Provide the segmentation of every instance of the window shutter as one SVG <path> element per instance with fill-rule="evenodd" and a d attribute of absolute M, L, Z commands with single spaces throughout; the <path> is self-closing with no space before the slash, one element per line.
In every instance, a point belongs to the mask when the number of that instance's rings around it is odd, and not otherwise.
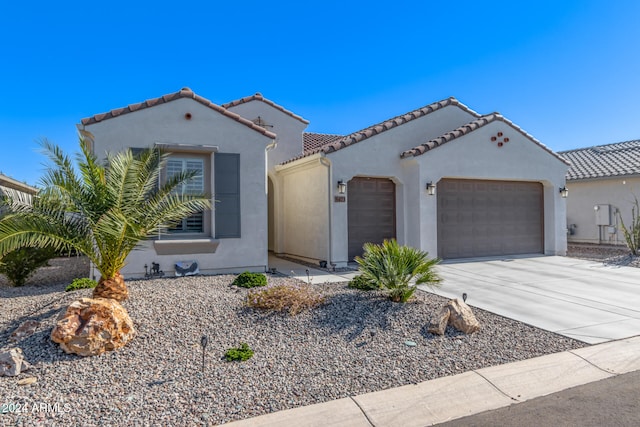
<path fill-rule="evenodd" d="M 216 238 L 237 238 L 241 237 L 240 189 L 240 155 L 231 153 L 218 153 L 214 154 L 215 204 L 214 210 Z"/>

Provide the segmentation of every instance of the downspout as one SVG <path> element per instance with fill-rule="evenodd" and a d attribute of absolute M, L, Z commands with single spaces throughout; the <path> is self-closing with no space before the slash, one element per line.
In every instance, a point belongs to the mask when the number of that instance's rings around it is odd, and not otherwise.
<path fill-rule="evenodd" d="M 319 160 L 321 164 L 327 167 L 328 177 L 328 188 L 327 186 L 328 194 L 328 226 L 329 230 L 328 237 L 328 254 L 327 262 L 329 267 L 333 264 L 332 253 L 332 237 L 333 233 L 332 224 L 332 179 L 331 162 L 323 156 Z"/>

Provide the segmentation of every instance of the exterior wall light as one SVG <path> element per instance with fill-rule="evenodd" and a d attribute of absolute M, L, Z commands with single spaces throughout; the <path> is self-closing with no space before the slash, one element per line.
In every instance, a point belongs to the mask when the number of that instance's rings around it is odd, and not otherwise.
<path fill-rule="evenodd" d="M 563 186 L 563 187 L 559 189 L 559 192 L 562 198 L 567 198 L 568 196 L 569 190 L 565 187 L 567 186 Z"/>
<path fill-rule="evenodd" d="M 426 188 L 427 194 L 431 196 L 435 195 L 436 185 L 434 185 L 431 181 L 426 184 Z"/>
<path fill-rule="evenodd" d="M 343 180 L 339 180 L 337 185 L 338 193 L 340 194 L 344 194 L 346 193 L 347 185 Z"/>

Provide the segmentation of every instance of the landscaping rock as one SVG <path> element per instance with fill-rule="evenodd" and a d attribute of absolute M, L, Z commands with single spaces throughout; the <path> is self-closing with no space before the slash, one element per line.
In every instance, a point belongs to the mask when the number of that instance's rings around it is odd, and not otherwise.
<path fill-rule="evenodd" d="M 40 324 L 40 322 L 33 320 L 28 320 L 19 326 L 10 336 L 8 341 L 11 343 L 15 343 L 19 341 L 32 335 L 36 331 Z"/>
<path fill-rule="evenodd" d="M 448 323 L 450 315 L 450 312 L 447 304 L 439 312 L 434 321 L 431 322 L 428 328 L 428 332 L 433 334 L 442 335 L 445 333 L 446 327 Z"/>
<path fill-rule="evenodd" d="M 449 320 L 449 324 L 460 331 L 466 334 L 474 333 L 480 329 L 480 324 L 473 313 L 470 307 L 464 302 L 457 298 L 456 299 L 450 300 L 447 305 L 450 313 Z"/>
<path fill-rule="evenodd" d="M 103 277 L 99 280 L 98 284 L 94 289 L 93 298 L 101 298 L 114 299 L 117 301 L 125 301 L 128 297 L 128 290 L 125 284 L 125 280 L 121 274 L 118 272 L 114 278 L 106 280 Z"/>
<path fill-rule="evenodd" d="M 0 376 L 16 376 L 30 368 L 30 364 L 24 360 L 23 351 L 17 347 L 0 352 Z"/>
<path fill-rule="evenodd" d="M 434 334 L 443 335 L 446 329 L 447 323 L 463 333 L 469 334 L 480 330 L 480 324 L 474 315 L 470 307 L 464 302 L 457 298 L 449 301 L 440 311 L 436 317 L 436 320 L 431 322 L 428 328 L 428 332 Z"/>
<path fill-rule="evenodd" d="M 126 310 L 116 301 L 112 299 L 97 299 L 83 298 L 72 303 L 59 318 L 51 334 L 51 339 L 60 345 L 65 352 L 86 356 L 98 355 L 106 351 L 111 351 L 122 347 L 135 336 L 135 331 L 133 323 Z"/>

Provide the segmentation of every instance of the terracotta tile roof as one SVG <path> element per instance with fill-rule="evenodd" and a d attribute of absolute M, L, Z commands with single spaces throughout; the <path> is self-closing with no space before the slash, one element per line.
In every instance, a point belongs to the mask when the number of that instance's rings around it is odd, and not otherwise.
<path fill-rule="evenodd" d="M 303 147 L 304 152 L 312 151 L 323 146 L 333 142 L 343 137 L 343 135 L 330 134 L 314 133 L 303 133 Z"/>
<path fill-rule="evenodd" d="M 571 167 L 567 174 L 567 180 L 591 179 L 595 178 L 623 176 L 640 174 L 640 139 L 622 142 L 565 151 L 558 153 L 571 163 Z"/>
<path fill-rule="evenodd" d="M 248 102 L 256 100 L 261 101 L 286 114 L 306 124 L 310 122 L 279 105 L 265 98 L 264 98 L 262 94 L 258 92 L 253 95 L 249 96 L 233 101 L 221 105 L 226 109 Z"/>
<path fill-rule="evenodd" d="M 505 123 L 542 148 L 564 163 L 569 164 L 565 159 L 547 147 L 539 141 L 509 120 L 505 118 L 499 113 L 493 113 L 488 115 L 482 116 L 471 122 L 420 145 L 409 150 L 404 151 L 400 156 L 401 158 L 414 157 L 421 155 L 431 150 L 482 127 L 497 120 Z"/>
<path fill-rule="evenodd" d="M 105 113 L 97 114 L 91 117 L 85 118 L 81 120 L 81 124 L 85 126 L 94 124 L 99 122 L 143 109 L 166 103 L 183 98 L 190 98 L 230 118 L 235 120 L 272 139 L 276 137 L 275 134 L 259 126 L 235 113 L 231 112 L 220 106 L 196 94 L 189 88 L 184 87 L 180 91 L 155 98 L 140 103 L 132 104 L 126 107 L 115 109 Z"/>
<path fill-rule="evenodd" d="M 353 133 L 314 149 L 304 152 L 304 153 L 281 164 L 285 164 L 320 152 L 327 154 L 333 152 L 362 141 L 368 138 L 416 119 L 427 115 L 433 112 L 449 106 L 456 106 L 471 114 L 476 117 L 480 117 L 480 115 L 463 104 L 453 97 L 444 100 L 430 104 L 399 116 L 390 119 Z"/>

